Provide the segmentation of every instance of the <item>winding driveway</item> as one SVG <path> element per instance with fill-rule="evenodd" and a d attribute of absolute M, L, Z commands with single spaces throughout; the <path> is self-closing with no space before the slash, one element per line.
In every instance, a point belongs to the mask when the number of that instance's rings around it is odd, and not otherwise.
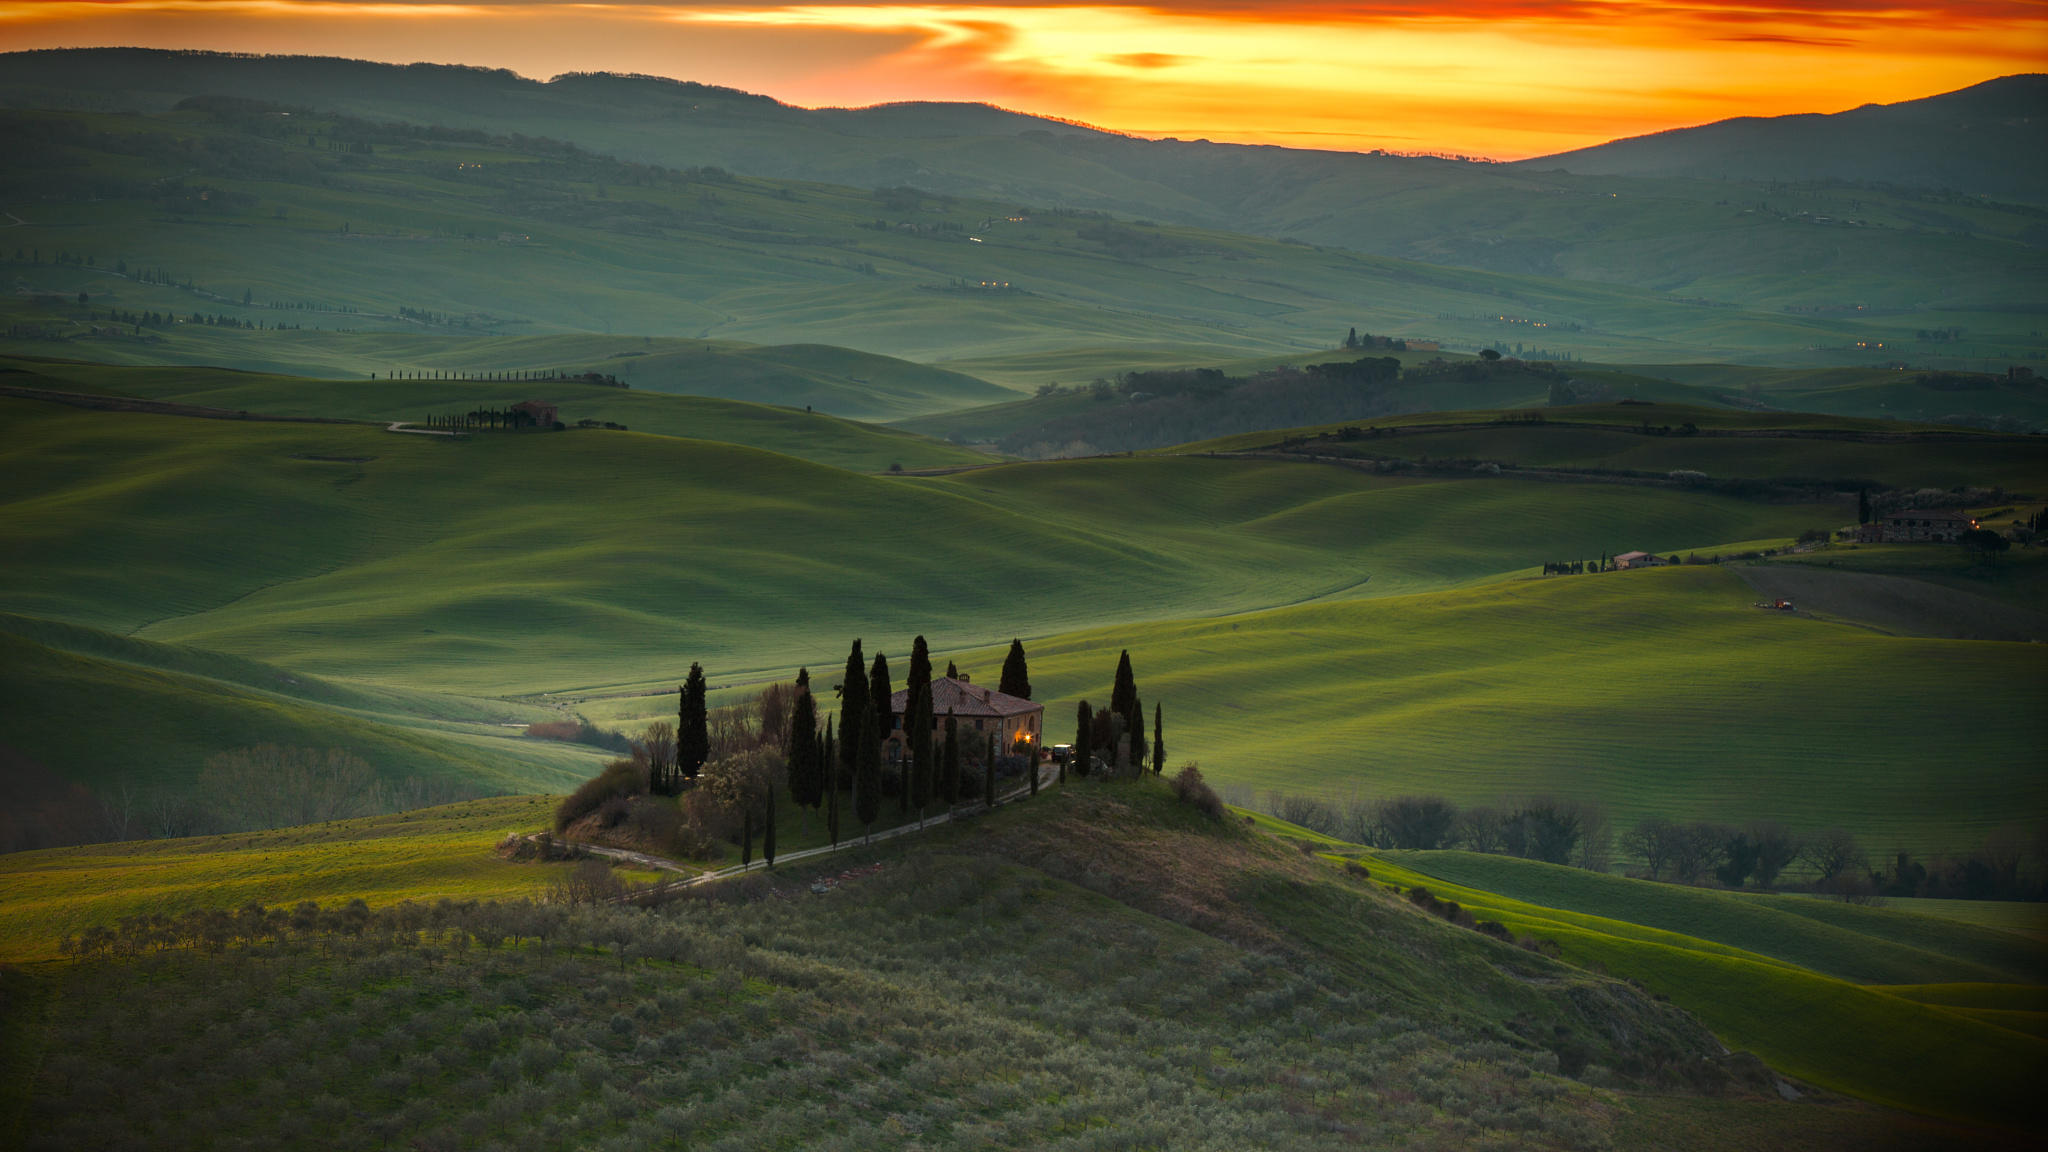
<path fill-rule="evenodd" d="M 553 837 L 546 833 L 537 833 L 528 838 L 535 843 L 553 842 L 571 845 L 584 852 L 649 870 L 669 872 L 685 877 L 634 891 L 618 898 L 619 902 L 629 902 L 676 891 L 755 870 L 765 870 L 768 866 L 766 859 L 707 871 L 658 856 Z M 973 816 L 989 810 L 977 803 L 956 806 L 949 812 L 860 837 L 846 839 L 835 845 L 828 845 L 777 854 L 776 862 L 783 863 L 826 855 L 925 830 L 960 818 Z M 1049 762 L 1040 766 L 1040 790 L 1058 781 L 1058 765 Z M 1020 784 L 996 798 L 996 807 L 1026 796 L 1029 785 Z"/>

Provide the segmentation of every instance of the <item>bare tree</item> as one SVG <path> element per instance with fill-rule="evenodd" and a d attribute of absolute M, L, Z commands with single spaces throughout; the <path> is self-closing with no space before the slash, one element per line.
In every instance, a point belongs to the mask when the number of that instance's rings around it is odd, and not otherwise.
<path fill-rule="evenodd" d="M 1757 848 L 1757 858 L 1752 874 L 1758 887 L 1771 887 L 1785 867 L 1800 856 L 1804 847 L 1801 841 L 1782 825 L 1772 821 L 1757 821 L 1748 826 L 1745 831 Z"/>
<path fill-rule="evenodd" d="M 1867 869 L 1867 857 L 1854 837 L 1844 829 L 1831 828 L 1814 835 L 1803 848 L 1800 857 L 1816 870 L 1820 882 L 1826 883 L 1849 871 Z"/>

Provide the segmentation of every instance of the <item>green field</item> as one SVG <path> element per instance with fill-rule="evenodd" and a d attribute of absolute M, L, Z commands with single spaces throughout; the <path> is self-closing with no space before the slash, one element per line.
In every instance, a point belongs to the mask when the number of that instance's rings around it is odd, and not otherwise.
<path fill-rule="evenodd" d="M 1310 605 L 1234 617 L 1110 629 L 1049 639 L 1032 646 L 1033 683 L 1042 699 L 1105 698 L 1118 649 L 1131 650 L 1145 699 L 1163 701 L 1172 761 L 1197 760 L 1214 779 L 1330 798 L 1438 793 L 1463 803 L 1491 803 L 1539 792 L 1603 803 L 1619 828 L 1652 813 L 1683 820 L 1777 819 L 1804 829 L 1847 826 L 1874 850 L 1960 851 L 2048 800 L 2034 761 L 2033 711 L 2048 681 L 2048 664 L 2037 645 L 1910 639 L 1752 609 L 1754 593 L 1729 570 L 1687 567 L 1510 582 L 1445 593 Z M 1882 739 L 1872 738 L 1871 716 L 1930 718 L 1888 725 Z"/>
<path fill-rule="evenodd" d="M 828 661 L 852 635 L 927 632 L 951 648 L 1141 616 L 1158 619 L 1260 608 L 1337 594 L 1387 594 L 1470 583 L 1559 554 L 1589 556 L 1637 543 L 1666 551 L 1785 534 L 1839 517 L 1830 509 L 1589 485 L 1560 506 L 1555 486 L 1490 479 L 1417 483 L 1304 464 L 1140 458 L 987 469 L 935 479 L 864 477 L 734 445 L 619 433 L 477 437 L 459 444 L 362 427 L 245 423 L 97 412 L 11 399 L 20 448 L 7 456 L 14 559 L 6 608 L 268 661 L 309 673 L 491 695 L 670 679 L 691 659 L 730 669 Z M 856 530 L 856 526 L 917 525 L 916 536 Z M 122 460 L 121 481 L 107 483 L 101 461 Z"/>
<path fill-rule="evenodd" d="M 1454 852 L 1380 853 L 1371 855 L 1374 879 L 1401 885 L 1426 884 L 1434 895 L 1458 902 L 1480 918 L 1498 919 L 1515 932 L 1554 940 L 1569 960 L 1635 980 L 1699 1016 L 1727 1043 L 1754 1051 L 1776 1068 L 1816 1084 L 1898 1106 L 1957 1117 L 2037 1124 L 2040 1115 L 2024 1073 L 2048 1056 L 2043 1030 L 2048 961 L 2038 939 L 1909 913 L 1800 898 L 1714 892 L 1604 876 L 1522 860 Z"/>
<path fill-rule="evenodd" d="M 1967 323 L 1980 354 L 2009 358 L 2040 350 L 2027 311 L 1981 311 L 2028 253 L 2004 240 L 1983 243 L 1971 298 L 1942 313 L 1785 312 L 1782 290 L 1730 308 L 1701 302 L 1693 285 L 1647 290 L 1574 279 L 1557 265 L 1479 271 L 1215 231 L 1045 211 L 1011 224 L 1016 203 L 652 167 L 501 142 L 439 139 L 304 116 L 287 135 L 262 112 L 187 110 L 147 114 L 15 111 L 11 163 L 0 197 L 26 223 L 9 229 L 7 273 L 26 292 L 9 306 L 9 320 L 41 331 L 5 342 L 13 353 L 155 360 L 328 374 L 439 367 L 470 372 L 504 360 L 473 339 L 596 332 L 581 363 L 642 349 L 648 388 L 692 388 L 692 357 L 644 346 L 643 337 L 839 346 L 937 364 L 998 364 L 1081 352 L 1082 380 L 1119 366 L 1088 350 L 1128 349 L 1146 361 L 1171 348 L 1240 360 L 1326 348 L 1349 328 L 1439 341 L 1460 351 L 1527 341 L 1589 359 L 1661 364 L 1711 358 L 1808 364 L 1883 363 L 1892 356 L 1853 347 L 1897 338 L 1902 328 Z M 221 315 L 266 326 L 258 333 L 180 325 L 143 334 L 89 335 L 94 310 Z M 1896 274 L 1862 269 L 1846 281 L 1883 291 Z M 546 359 L 506 367 L 566 367 L 545 343 L 526 351 Z M 437 334 L 444 349 L 382 333 Z M 332 147 L 367 136 L 377 139 L 368 153 Z M 1836 291 L 1816 280 L 1791 295 Z M 198 165 L 171 138 L 194 141 Z M 761 366 L 730 365 L 732 382 Z M 72 314 L 79 291 L 94 303 Z M 336 345 L 335 328 L 360 334 Z"/>
<path fill-rule="evenodd" d="M 495 843 L 506 834 L 543 829 L 553 802 L 546 796 L 520 796 L 480 800 L 379 817 L 224 836 L 93 845 L 0 855 L 0 962 L 42 961 L 57 957 L 63 936 L 139 913 L 237 907 L 248 901 L 271 904 L 312 900 L 325 903 L 360 897 L 379 905 L 408 900 L 536 897 L 569 869 L 567 865 L 505 863 L 494 855 Z"/>
<path fill-rule="evenodd" d="M 1969 432 L 1929 424 L 1901 424 L 1812 413 L 1753 413 L 1666 403 L 1435 412 L 1242 434 L 1175 447 L 1181 452 L 1290 450 L 1316 456 L 1434 463 L 1438 468 L 1491 462 L 1505 467 L 1635 475 L 1659 479 L 1681 470 L 1703 474 L 1699 482 L 1741 480 L 1791 484 L 1824 484 L 1836 489 L 2001 487 L 2026 493 L 2048 492 L 2048 445 L 2040 437 Z M 918 429 L 934 421 L 909 422 Z"/>
<path fill-rule="evenodd" d="M 989 462 L 988 456 L 883 426 L 761 403 L 625 390 L 599 385 L 562 382 L 480 382 L 437 380 L 320 380 L 203 368 L 123 367 L 0 357 L 0 386 L 95 393 L 266 415 L 411 422 L 459 416 L 480 409 L 503 409 L 532 398 L 556 404 L 561 421 L 572 426 L 584 419 L 620 424 L 632 431 L 744 445 L 853 471 L 880 472 L 895 464 L 907 469 L 943 468 Z M 605 435 L 603 430 L 573 429 L 578 434 Z"/>
<path fill-rule="evenodd" d="M 1754 611 L 1747 585 L 1714 567 L 1516 581 L 1538 564 L 1644 547 L 1661 553 L 1731 551 L 1842 521 L 1848 506 L 1758 503 L 1697 491 L 1491 477 L 1400 478 L 1308 463 L 1156 456 L 993 467 L 940 477 L 863 476 L 747 447 L 632 433 L 489 436 L 454 443 L 367 427 L 204 420 L 4 400 L 18 444 L 8 455 L 6 610 L 333 680 L 382 702 L 313 712 L 180 667 L 134 670 L 135 654 L 38 639 L 24 688 L 49 714 L 23 708 L 19 745 L 74 778 L 148 777 L 133 740 L 163 739 L 189 774 L 216 730 L 269 739 L 377 744 L 380 768 L 438 776 L 507 747 L 502 768 L 459 772 L 489 790 L 550 786 L 589 755 L 508 741 L 488 727 L 491 706 L 399 702 L 416 691 L 492 698 L 538 694 L 629 732 L 674 710 L 665 692 L 691 660 L 704 662 L 720 686 L 838 664 L 852 636 L 899 655 L 914 633 L 951 654 L 1027 637 L 1055 732 L 1080 696 L 1098 698 L 1118 648 L 1139 652 L 1148 697 L 1166 703 L 1176 751 L 1228 782 L 1320 794 L 1441 792 L 1467 802 L 1546 790 L 1604 802 L 1622 822 L 1649 813 L 1848 827 L 1877 847 L 1959 852 L 2045 795 L 2024 751 L 2044 664 L 2033 646 L 1910 639 Z M 75 739 L 69 733 L 125 706 L 161 721 L 129 735 Z M 1871 710 L 1929 718 L 1872 741 Z"/>

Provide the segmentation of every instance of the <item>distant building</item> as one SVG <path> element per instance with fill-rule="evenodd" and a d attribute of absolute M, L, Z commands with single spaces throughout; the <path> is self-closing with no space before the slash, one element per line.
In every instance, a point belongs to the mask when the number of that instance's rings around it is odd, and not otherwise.
<path fill-rule="evenodd" d="M 1613 563 L 1617 569 L 1631 569 L 1664 566 L 1668 563 L 1666 559 L 1655 554 L 1639 551 L 1632 551 L 1613 556 Z"/>
<path fill-rule="evenodd" d="M 553 404 L 536 401 L 524 401 L 512 406 L 510 411 L 518 416 L 530 418 L 536 426 L 546 429 L 551 428 L 558 422 L 557 407 Z"/>
<path fill-rule="evenodd" d="M 949 712 L 955 716 L 959 733 L 972 734 L 978 742 L 993 732 L 1000 748 L 1007 749 L 1021 738 L 1035 744 L 1041 742 L 1043 705 L 985 687 L 972 685 L 967 677 L 935 678 L 931 684 L 934 730 L 943 740 L 945 720 Z M 890 739 L 904 740 L 903 721 L 909 700 L 908 688 L 893 693 L 890 702 L 893 729 Z"/>
<path fill-rule="evenodd" d="M 1888 514 L 1883 519 L 1883 542 L 1957 542 L 1964 532 L 1978 527 L 1978 520 L 1959 510 L 1910 509 Z"/>

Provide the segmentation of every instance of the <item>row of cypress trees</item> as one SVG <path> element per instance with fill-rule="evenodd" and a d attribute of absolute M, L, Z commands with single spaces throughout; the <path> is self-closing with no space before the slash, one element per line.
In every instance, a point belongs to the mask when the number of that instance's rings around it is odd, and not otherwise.
<path fill-rule="evenodd" d="M 1085 698 L 1077 705 L 1077 727 L 1071 760 L 1077 772 L 1084 776 L 1090 773 L 1098 739 L 1113 768 L 1117 759 L 1116 741 L 1120 735 L 1128 737 L 1126 763 L 1142 772 L 1148 751 L 1144 732 L 1145 718 L 1128 651 L 1123 650 L 1115 674 L 1108 709 L 1098 713 Z M 1154 774 L 1162 772 L 1165 759 L 1163 732 L 1163 710 L 1156 702 L 1153 712 L 1153 735 L 1149 750 Z"/>

